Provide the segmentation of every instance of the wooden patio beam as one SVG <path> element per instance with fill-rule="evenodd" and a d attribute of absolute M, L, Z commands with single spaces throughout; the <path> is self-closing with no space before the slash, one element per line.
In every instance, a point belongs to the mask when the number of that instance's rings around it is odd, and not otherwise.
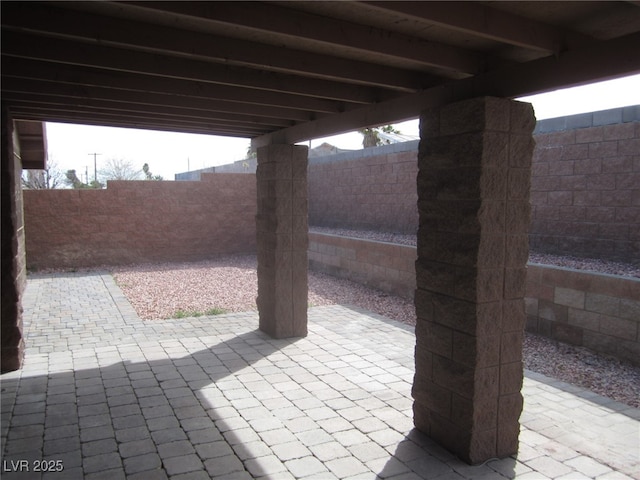
<path fill-rule="evenodd" d="M 637 47 L 640 43 L 640 33 L 634 33 L 578 50 L 569 51 L 558 57 L 552 56 L 522 64 L 514 65 L 470 78 L 452 82 L 424 90 L 418 93 L 368 106 L 298 125 L 252 139 L 252 149 L 275 143 L 293 143 L 363 128 L 416 118 L 422 110 L 440 106 L 457 101 L 480 96 L 494 96 L 504 98 L 514 98 L 633 74 L 640 72 L 640 65 L 637 60 Z"/>
<path fill-rule="evenodd" d="M 486 56 L 469 50 L 435 42 L 428 42 L 393 32 L 278 6 L 252 3 L 250 9 L 244 3 L 223 2 L 134 2 L 131 4 L 119 5 L 120 8 L 144 11 L 156 10 L 170 16 L 173 23 L 195 23 L 205 29 L 207 25 L 231 26 L 235 29 L 242 28 L 253 34 L 262 32 L 266 37 L 302 40 L 312 47 L 323 49 L 336 49 L 349 51 L 353 54 L 364 53 L 374 54 L 379 57 L 387 57 L 391 62 L 406 61 L 418 66 L 435 67 L 452 72 L 474 74 L 484 70 Z"/>
<path fill-rule="evenodd" d="M 529 19 L 475 2 L 456 2 L 436 1 L 430 2 L 383 1 L 379 2 L 365 2 L 370 6 L 380 10 L 382 15 L 386 11 L 397 12 L 450 29 L 516 46 L 557 54 L 565 50 L 570 42 L 574 46 L 583 44 L 589 40 L 586 36 L 573 32 L 569 32 L 544 23 Z"/>

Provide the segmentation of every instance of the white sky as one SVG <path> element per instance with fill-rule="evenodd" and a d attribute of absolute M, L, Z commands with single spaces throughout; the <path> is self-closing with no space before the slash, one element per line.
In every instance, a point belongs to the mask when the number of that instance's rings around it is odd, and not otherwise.
<path fill-rule="evenodd" d="M 74 168 L 81 179 L 85 181 L 85 172 L 89 173 L 89 180 L 93 177 L 94 160 L 93 153 L 97 153 L 97 169 L 109 158 L 128 160 L 136 167 L 141 169 L 144 163 L 148 163 L 153 174 L 163 176 L 165 180 L 173 180 L 176 173 L 229 163 L 244 158 L 250 143 L 249 139 L 105 127 L 47 123 L 47 136 L 49 159 L 61 172 Z M 629 77 L 527 97 L 520 99 L 533 103 L 538 120 L 574 114 L 583 113 L 640 104 L 640 74 Z M 353 132 L 340 135 L 312 140 L 311 147 L 315 147 L 325 141 L 340 148 L 357 149 L 362 148 L 362 135 Z M 418 136 L 418 121 L 414 120 L 393 125 L 404 134 Z"/>

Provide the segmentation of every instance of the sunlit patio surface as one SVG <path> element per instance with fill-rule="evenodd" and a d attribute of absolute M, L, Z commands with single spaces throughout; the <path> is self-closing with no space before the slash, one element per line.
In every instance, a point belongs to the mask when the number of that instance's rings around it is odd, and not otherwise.
<path fill-rule="evenodd" d="M 310 308 L 308 337 L 276 341 L 259 331 L 257 312 L 159 321 L 141 321 L 109 274 L 102 272 L 30 275 L 23 303 L 27 351 L 23 370 L 2 375 L 2 478 L 165 479 L 379 479 L 583 479 L 640 479 L 640 411 L 579 388 L 526 371 L 520 445 L 518 456 L 474 466 L 465 464 L 413 428 L 411 391 L 415 337 L 410 327 L 348 305 Z"/>

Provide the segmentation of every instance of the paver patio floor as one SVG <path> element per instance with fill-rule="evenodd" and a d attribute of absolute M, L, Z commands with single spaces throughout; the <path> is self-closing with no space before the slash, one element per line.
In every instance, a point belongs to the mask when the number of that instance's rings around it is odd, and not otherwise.
<path fill-rule="evenodd" d="M 308 337 L 275 341 L 258 330 L 257 312 L 161 321 L 141 321 L 108 273 L 30 275 L 23 303 L 27 349 L 24 369 L 0 376 L 2 395 L 2 479 L 120 479 L 316 479 L 533 479 L 556 478 L 640 479 L 640 411 L 573 386 L 527 371 L 523 391 L 525 400 L 518 456 L 471 467 L 460 461 L 413 428 L 411 391 L 415 337 L 410 327 L 348 305 L 310 308 Z"/>

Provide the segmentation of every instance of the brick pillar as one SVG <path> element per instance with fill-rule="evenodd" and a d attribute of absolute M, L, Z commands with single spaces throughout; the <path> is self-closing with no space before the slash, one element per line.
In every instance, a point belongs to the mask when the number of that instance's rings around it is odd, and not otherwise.
<path fill-rule="evenodd" d="M 275 338 L 299 337 L 307 335 L 307 303 L 308 299 L 307 262 L 308 237 L 307 168 L 308 147 L 304 146 L 286 145 L 270 145 L 258 149 L 257 182 L 257 235 L 259 328 Z"/>
<path fill-rule="evenodd" d="M 524 301 L 530 207 L 529 200 L 531 161 L 534 145 L 532 132 L 536 122 L 530 104 L 489 97 L 460 102 L 424 112 L 421 118 L 421 139 L 419 151 L 418 196 L 419 216 L 416 305 L 416 370 L 413 388 L 415 426 L 468 463 L 477 464 L 494 457 L 505 457 L 518 452 L 519 415 L 522 409 L 522 345 L 525 320 Z"/>
<path fill-rule="evenodd" d="M 13 122 L 7 110 L 3 106 L 2 110 L 1 135 L 1 288 L 2 305 L 1 309 L 0 354 L 0 372 L 18 370 L 22 364 L 24 352 L 21 299 L 26 283 L 26 264 L 24 244 L 24 230 L 22 204 L 21 175 L 22 171 L 18 145 L 14 143 L 14 133 Z"/>

